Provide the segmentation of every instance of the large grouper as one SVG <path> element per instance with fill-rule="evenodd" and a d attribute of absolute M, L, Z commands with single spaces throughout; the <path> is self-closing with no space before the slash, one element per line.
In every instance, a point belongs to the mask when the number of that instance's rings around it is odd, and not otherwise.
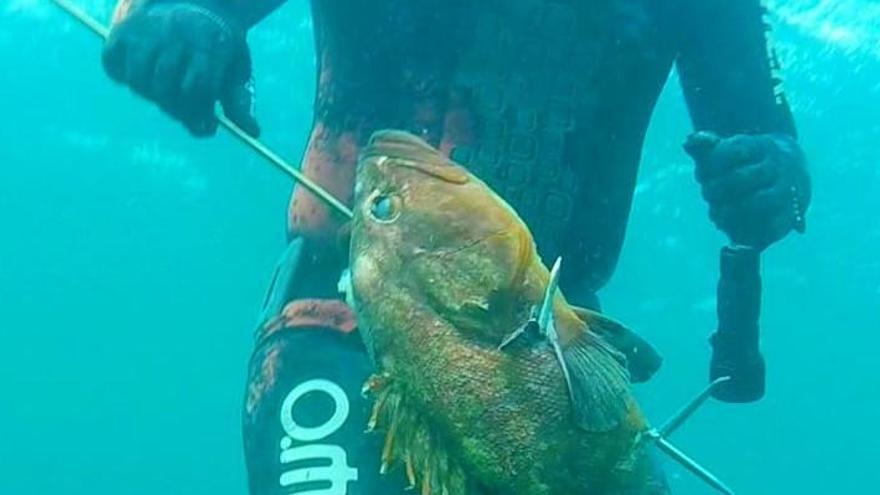
<path fill-rule="evenodd" d="M 350 301 L 355 310 L 362 338 L 377 370 L 364 387 L 374 399 L 369 429 L 384 433 L 383 469 L 401 469 L 421 494 L 478 495 L 656 495 L 668 493 L 648 448 L 640 440 L 648 425 L 632 393 L 626 356 L 660 363 L 641 340 L 620 324 L 600 314 L 571 306 L 562 294 L 553 289 L 554 277 L 538 256 L 532 234 L 514 210 L 480 180 L 417 137 L 401 131 L 381 131 L 374 134 L 360 156 L 351 235 Z"/>

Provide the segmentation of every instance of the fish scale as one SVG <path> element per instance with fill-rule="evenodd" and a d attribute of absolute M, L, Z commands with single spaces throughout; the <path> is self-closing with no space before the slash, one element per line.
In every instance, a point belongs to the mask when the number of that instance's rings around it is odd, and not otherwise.
<path fill-rule="evenodd" d="M 525 339 L 504 350 L 497 348 L 506 335 L 529 320 L 533 306 L 540 305 L 551 277 L 537 255 L 533 239 L 516 213 L 482 182 L 410 134 L 393 132 L 377 134 L 362 155 L 352 234 L 352 293 L 364 340 L 381 374 L 374 387 L 376 427 L 386 437 L 383 461 L 389 468 L 411 471 L 414 484 L 425 494 L 488 495 L 560 495 L 565 494 L 614 495 L 629 487 L 645 488 L 638 495 L 659 495 L 666 492 L 650 489 L 650 461 L 636 441 L 647 425 L 629 391 L 622 366 L 560 295 L 552 299 L 565 359 L 589 356 L 582 366 L 595 366 L 579 383 L 586 387 L 575 405 L 554 350 L 542 339 Z M 400 207 L 377 218 L 371 206 L 377 200 Z M 574 376 L 584 376 L 585 369 L 574 367 Z M 569 353 L 582 345 L 582 354 Z"/>

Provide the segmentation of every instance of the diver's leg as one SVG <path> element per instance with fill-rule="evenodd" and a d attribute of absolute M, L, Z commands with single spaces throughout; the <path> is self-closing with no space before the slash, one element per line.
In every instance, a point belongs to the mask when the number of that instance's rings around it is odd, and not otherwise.
<path fill-rule="evenodd" d="M 370 495 L 402 493 L 405 485 L 398 471 L 380 476 L 381 435 L 364 433 L 370 407 L 359 391 L 370 372 L 369 362 L 355 333 L 345 334 L 322 328 L 283 328 L 261 340 L 252 357 L 243 424 L 244 444 L 251 495 L 286 495 L 321 489 L 331 489 L 327 493 Z"/>
<path fill-rule="evenodd" d="M 382 438 L 380 434 L 365 434 L 370 405 L 360 392 L 371 371 L 371 365 L 356 330 L 352 313 L 342 301 L 332 298 L 339 267 L 330 260 L 314 255 L 315 248 L 301 238 L 293 241 L 282 258 L 264 308 L 267 322 L 258 332 L 256 348 L 251 359 L 243 417 L 243 432 L 250 491 L 252 495 L 284 495 L 322 489 L 333 489 L 329 493 L 364 495 L 402 493 L 405 484 L 399 469 L 384 476 L 379 475 Z"/>
<path fill-rule="evenodd" d="M 299 188 L 293 196 L 289 216 L 290 243 L 280 260 L 264 304 L 255 350 L 251 359 L 243 416 L 243 434 L 251 495 L 287 495 L 322 490 L 328 493 L 354 495 L 395 495 L 403 492 L 405 485 L 400 469 L 393 469 L 386 475 L 380 475 L 381 433 L 365 434 L 371 406 L 361 393 L 361 388 L 371 373 L 370 363 L 356 330 L 354 315 L 339 295 L 338 280 L 347 260 L 344 219 L 339 218 L 308 191 Z M 331 132 L 319 122 L 313 129 L 303 167 L 304 173 L 343 201 L 350 201 L 358 148 L 363 133 L 353 131 Z"/>

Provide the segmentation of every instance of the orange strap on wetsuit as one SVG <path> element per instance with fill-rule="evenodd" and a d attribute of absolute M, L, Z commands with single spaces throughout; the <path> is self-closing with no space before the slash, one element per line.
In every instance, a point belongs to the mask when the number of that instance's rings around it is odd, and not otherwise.
<path fill-rule="evenodd" d="M 111 22 L 111 26 L 114 26 L 126 18 L 138 7 L 143 4 L 146 0 L 119 0 L 114 9 Z"/>
<path fill-rule="evenodd" d="M 302 172 L 349 207 L 352 203 L 355 174 L 360 141 L 366 137 L 356 130 L 332 131 L 317 121 L 311 133 L 305 157 L 302 164 Z M 345 231 L 347 221 L 336 214 L 320 199 L 305 188 L 296 185 L 289 204 L 288 227 L 291 237 L 301 236 L 328 249 L 339 249 L 340 233 Z"/>
<path fill-rule="evenodd" d="M 261 338 L 266 338 L 283 329 L 291 329 L 308 327 L 312 328 L 321 327 L 333 329 L 343 333 L 349 333 L 355 330 L 357 326 L 355 315 L 349 306 L 341 300 L 319 299 L 298 299 L 287 304 L 280 315 L 271 320 L 264 326 Z"/>

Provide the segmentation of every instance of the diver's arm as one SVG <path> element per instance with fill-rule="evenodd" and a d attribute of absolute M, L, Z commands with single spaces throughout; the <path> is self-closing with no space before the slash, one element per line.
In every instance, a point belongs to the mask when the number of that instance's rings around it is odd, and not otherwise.
<path fill-rule="evenodd" d="M 696 172 L 713 221 L 734 243 L 762 249 L 779 240 L 792 230 L 803 231 L 805 213 L 811 197 L 810 181 L 792 117 L 775 73 L 779 68 L 768 45 L 764 11 L 759 0 L 682 0 L 682 11 L 670 23 L 668 30 L 674 36 L 678 54 L 677 63 L 685 96 L 695 129 L 717 135 L 720 139 L 707 139 L 703 133 L 702 145 L 688 147 L 697 164 Z"/>
<path fill-rule="evenodd" d="M 258 23 L 287 1 L 285 0 L 215 0 L 217 4 L 234 13 L 238 20 L 244 24 L 248 28 Z"/>
<path fill-rule="evenodd" d="M 139 95 L 157 104 L 164 112 L 182 123 L 194 136 L 208 136 L 215 134 L 218 124 L 214 108 L 220 103 L 227 117 L 251 135 L 259 135 L 259 127 L 254 116 L 254 99 L 251 81 L 251 58 L 246 39 L 247 30 L 283 3 L 284 0 L 121 0 L 114 13 L 112 27 L 101 57 L 106 71 L 112 79 L 127 86 Z"/>
<path fill-rule="evenodd" d="M 710 374 L 713 378 L 727 376 L 733 379 L 715 391 L 715 397 L 730 402 L 757 401 L 764 393 L 764 366 L 759 347 L 758 315 L 760 306 L 759 257 L 761 250 L 784 237 L 792 230 L 803 231 L 805 214 L 810 198 L 810 182 L 803 153 L 800 148 L 793 119 L 775 72 L 779 70 L 775 55 L 769 47 L 763 9 L 759 0 L 681 0 L 683 7 L 670 23 L 669 32 L 676 38 L 677 62 L 683 89 L 696 133 L 690 137 L 685 147 L 696 162 L 696 176 L 709 207 L 711 219 L 730 239 L 733 246 L 723 249 L 718 296 L 719 328 L 712 338 L 713 350 Z"/>
<path fill-rule="evenodd" d="M 190 3 L 225 11 L 244 27 L 249 28 L 255 25 L 287 1 L 285 0 L 119 0 L 116 6 L 113 21 L 114 25 L 125 18 L 132 12 L 139 8 L 149 5 L 164 3 Z"/>
<path fill-rule="evenodd" d="M 782 133 L 796 139 L 796 128 L 778 77 L 779 67 L 767 36 L 768 25 L 764 21 L 764 9 L 759 0 L 682 0 L 683 7 L 670 29 L 677 45 L 677 67 L 681 77 L 682 85 L 694 127 L 699 130 L 711 130 L 725 137 L 738 134 Z"/>

